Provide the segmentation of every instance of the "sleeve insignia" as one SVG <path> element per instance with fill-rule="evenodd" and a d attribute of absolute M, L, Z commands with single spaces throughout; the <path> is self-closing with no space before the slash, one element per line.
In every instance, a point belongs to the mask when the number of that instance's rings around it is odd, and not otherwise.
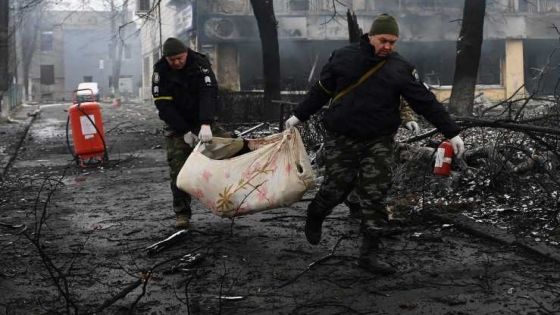
<path fill-rule="evenodd" d="M 157 84 L 158 83 L 160 79 L 159 74 L 158 72 L 154 72 L 153 75 L 152 80 L 154 84 Z"/>
<path fill-rule="evenodd" d="M 413 78 L 417 81 L 420 81 L 420 78 L 418 73 L 416 69 L 413 69 L 412 74 Z"/>
<path fill-rule="evenodd" d="M 204 81 L 206 85 L 210 86 L 211 84 L 211 79 L 208 75 L 204 77 Z"/>

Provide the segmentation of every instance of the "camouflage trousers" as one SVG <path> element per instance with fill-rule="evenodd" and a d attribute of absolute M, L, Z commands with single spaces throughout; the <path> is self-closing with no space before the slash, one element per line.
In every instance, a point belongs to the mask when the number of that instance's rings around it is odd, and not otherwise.
<path fill-rule="evenodd" d="M 169 168 L 170 180 L 170 186 L 173 198 L 173 208 L 176 214 L 183 214 L 191 216 L 191 210 L 190 206 L 192 197 L 189 194 L 179 189 L 176 185 L 177 177 L 182 167 L 189 156 L 192 152 L 193 148 L 185 143 L 182 134 L 177 134 L 171 131 L 168 126 L 164 126 L 165 135 L 167 156 L 167 160 Z M 212 125 L 212 131 L 215 137 L 230 137 L 232 136 L 219 125 Z"/>
<path fill-rule="evenodd" d="M 170 186 L 173 198 L 173 208 L 176 214 L 184 214 L 190 216 L 191 212 L 190 206 L 191 202 L 191 196 L 187 193 L 177 188 L 176 183 L 177 177 L 181 169 L 188 157 L 192 152 L 193 148 L 185 143 L 183 139 L 183 135 L 177 134 L 166 135 L 166 141 L 167 161 L 169 166 L 170 182 Z"/>
<path fill-rule="evenodd" d="M 337 134 L 329 133 L 324 144 L 324 154 L 325 178 L 309 209 L 309 215 L 317 217 L 325 217 L 331 213 L 333 208 L 344 200 L 353 189 L 358 198 L 362 214 L 362 220 L 377 222 L 381 224 L 387 221 L 387 213 L 384 201 L 386 195 L 392 184 L 392 169 L 394 161 L 394 141 L 393 136 L 382 136 L 367 140 L 360 140 Z"/>

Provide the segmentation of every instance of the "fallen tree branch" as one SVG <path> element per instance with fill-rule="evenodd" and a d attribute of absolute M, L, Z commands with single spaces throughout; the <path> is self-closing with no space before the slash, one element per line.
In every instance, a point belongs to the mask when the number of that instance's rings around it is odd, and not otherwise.
<path fill-rule="evenodd" d="M 511 122 L 500 120 L 492 120 L 476 118 L 468 117 L 455 117 L 455 119 L 459 125 L 467 128 L 476 127 L 487 127 L 502 128 L 511 130 L 515 131 L 532 132 L 536 132 L 556 135 L 560 135 L 560 129 L 556 128 L 536 126 L 527 124 L 523 124 Z"/>
<path fill-rule="evenodd" d="M 181 258 L 185 256 L 185 254 L 180 254 L 182 255 L 176 256 L 158 263 L 154 265 L 147 271 L 141 272 L 142 276 L 134 282 L 129 285 L 122 290 L 113 297 L 106 301 L 93 312 L 93 314 L 97 314 L 102 312 L 102 311 L 127 295 L 143 283 L 143 288 L 141 293 L 135 300 L 131 306 L 131 309 L 135 307 L 139 300 L 145 295 L 148 282 L 151 277 L 156 270 L 158 268 L 164 265 L 173 261 Z M 188 254 L 193 253 L 201 249 L 203 247 L 198 247 L 189 252 Z"/>
<path fill-rule="evenodd" d="M 143 279 L 140 278 L 126 287 L 114 296 L 108 300 L 106 301 L 93 312 L 94 314 L 99 313 L 106 308 L 110 306 L 116 302 L 117 301 L 123 298 L 143 283 Z"/>
<path fill-rule="evenodd" d="M 343 236 L 342 235 L 337 241 L 331 250 L 330 253 L 309 264 L 306 269 L 302 271 L 298 274 L 292 279 L 284 283 L 278 287 L 279 289 L 284 287 L 294 282 L 307 272 L 309 271 L 315 266 L 331 258 L 335 257 L 334 253 L 342 240 L 347 237 Z"/>
<path fill-rule="evenodd" d="M 471 219 L 463 215 L 455 215 L 444 213 L 434 209 L 424 212 L 429 218 L 434 219 L 443 223 L 453 224 L 457 229 L 472 235 L 488 239 L 503 244 L 511 246 L 516 246 L 541 257 L 552 261 L 556 263 L 560 263 L 560 252 L 548 246 L 540 244 L 536 244 L 526 239 L 519 239 L 515 236 L 504 231 L 491 226 L 479 224 L 475 222 Z"/>

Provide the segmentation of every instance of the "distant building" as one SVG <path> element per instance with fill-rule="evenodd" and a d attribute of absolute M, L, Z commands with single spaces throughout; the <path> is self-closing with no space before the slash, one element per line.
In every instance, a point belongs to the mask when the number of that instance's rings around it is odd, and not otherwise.
<path fill-rule="evenodd" d="M 112 60 L 110 55 L 111 41 L 117 34 L 112 32 L 110 22 L 114 13 L 106 11 L 43 11 L 40 22 L 35 24 L 36 30 L 28 30 L 20 32 L 21 41 L 25 42 L 31 36 L 30 32 L 36 31 L 36 43 L 29 67 L 29 75 L 27 87 L 29 101 L 45 102 L 52 101 L 68 101 L 72 99 L 72 91 L 76 89 L 79 82 L 98 82 L 102 98 L 111 96 L 112 92 L 110 85 L 112 81 Z M 125 42 L 119 81 L 121 94 L 128 97 L 137 97 L 141 84 L 140 41 L 135 24 L 131 24 L 121 30 L 120 39 Z"/>
<path fill-rule="evenodd" d="M 327 60 L 331 51 L 348 43 L 347 24 L 345 18 L 347 8 L 355 12 L 362 29 L 367 32 L 374 17 L 382 13 L 390 13 L 398 19 L 401 30 L 400 40 L 397 45 L 399 52 L 416 65 L 420 74 L 426 82 L 434 87 L 434 91 L 441 100 L 448 98 L 453 78 L 457 38 L 459 33 L 464 0 L 275 0 L 274 5 L 278 28 L 280 48 L 282 82 L 284 89 L 306 89 L 309 79 L 316 79 L 320 68 Z M 153 8 L 154 0 L 137 0 L 137 16 L 148 18 L 142 28 L 143 86 L 143 98 L 149 98 L 151 67 L 159 57 L 160 44 L 167 36 L 175 36 L 190 42 L 193 47 L 210 56 L 221 87 L 230 90 L 247 90 L 262 89 L 262 61 L 259 33 L 249 0 L 217 0 L 213 1 L 161 0 L 159 8 Z M 493 0 L 487 2 L 484 30 L 484 39 L 478 77 L 478 90 L 493 100 L 504 100 L 519 90 L 523 92 L 537 90 L 540 95 L 553 94 L 560 73 L 546 68 L 550 55 L 558 45 L 558 32 L 554 28 L 560 18 L 560 0 Z M 550 70 L 541 81 L 535 79 L 542 70 Z M 552 64 L 559 64 L 560 58 L 552 54 Z M 333 3 L 337 5 L 335 17 Z"/>

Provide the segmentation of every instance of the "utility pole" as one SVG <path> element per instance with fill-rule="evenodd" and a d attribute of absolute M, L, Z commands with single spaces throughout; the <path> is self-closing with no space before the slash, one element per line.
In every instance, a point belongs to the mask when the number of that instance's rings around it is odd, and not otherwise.
<path fill-rule="evenodd" d="M 0 114 L 2 111 L 2 101 L 5 91 L 7 91 L 9 83 L 8 67 L 9 53 L 9 0 L 0 0 Z"/>

